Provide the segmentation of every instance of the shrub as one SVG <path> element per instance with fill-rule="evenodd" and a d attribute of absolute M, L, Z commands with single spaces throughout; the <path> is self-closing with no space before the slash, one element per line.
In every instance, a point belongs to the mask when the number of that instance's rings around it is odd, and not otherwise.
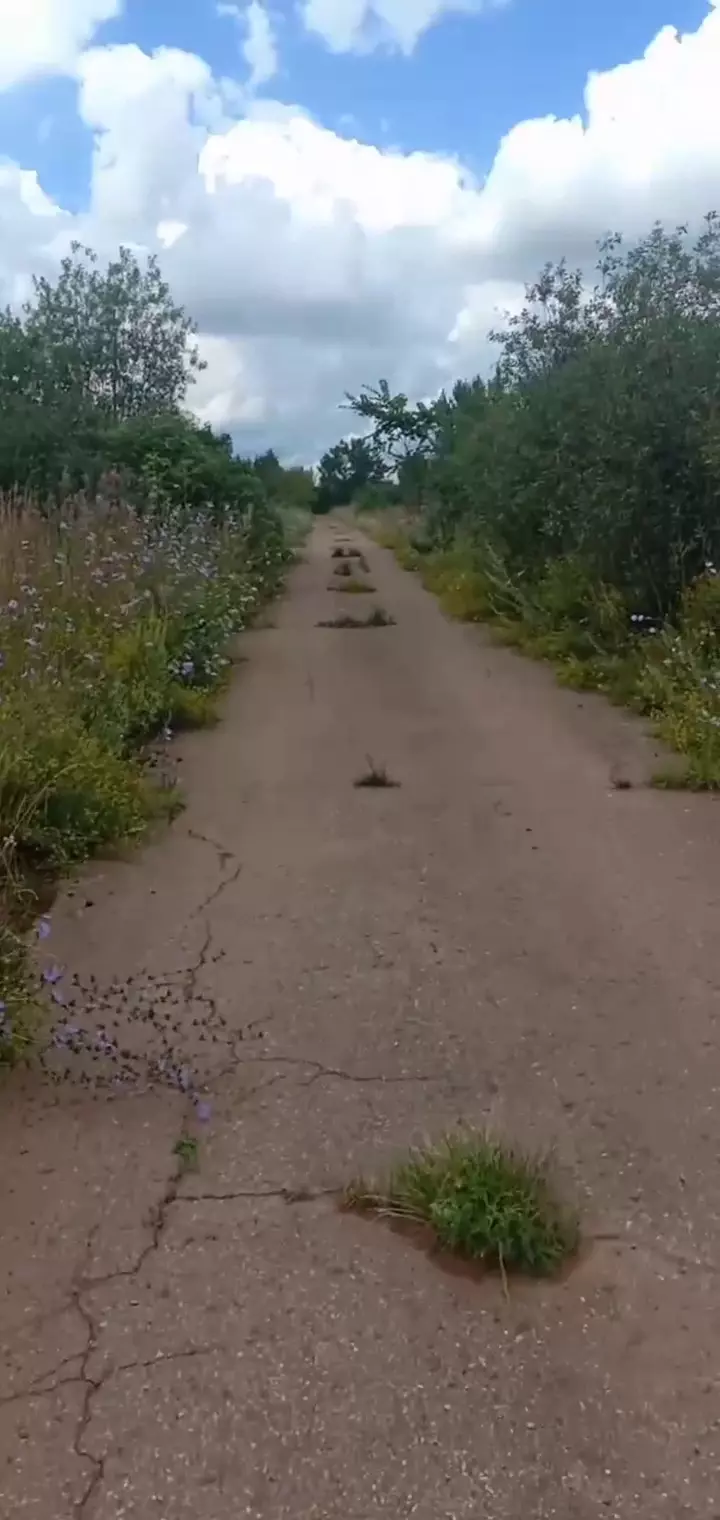
<path fill-rule="evenodd" d="M 400 462 L 409 461 L 421 485 L 412 516 L 388 512 L 372 528 L 406 568 L 416 570 L 452 616 L 491 622 L 503 639 L 533 655 L 553 659 L 563 682 L 584 688 L 597 687 L 652 718 L 659 734 L 685 757 L 688 766 L 665 773 L 693 786 L 720 786 L 720 584 L 714 568 L 720 554 L 720 410 L 717 399 L 720 368 L 720 216 L 713 211 L 693 244 L 686 228 L 668 231 L 657 225 L 631 248 L 614 235 L 599 244 L 596 288 L 564 262 L 546 267 L 526 293 L 526 305 L 493 335 L 500 348 L 494 376 L 459 382 L 431 406 L 391 395 L 385 381 L 349 400 L 354 410 L 372 426 L 402 489 Z"/>

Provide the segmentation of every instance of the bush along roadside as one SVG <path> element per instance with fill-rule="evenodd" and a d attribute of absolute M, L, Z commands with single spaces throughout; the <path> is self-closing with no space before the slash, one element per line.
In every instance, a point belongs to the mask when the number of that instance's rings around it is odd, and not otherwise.
<path fill-rule="evenodd" d="M 657 779 L 698 788 L 720 788 L 720 513 L 720 214 L 712 211 L 701 230 L 654 228 L 630 246 L 614 235 L 599 244 L 594 287 L 587 269 L 571 270 L 564 261 L 546 267 L 526 292 L 526 304 L 491 335 L 499 347 L 494 375 L 461 381 L 434 401 L 412 404 L 382 381 L 347 401 L 371 431 L 366 445 L 384 468 L 385 499 L 411 515 L 410 525 L 390 519 L 394 546 L 404 563 L 416 564 L 453 616 L 490 621 L 505 640 L 558 664 L 562 680 L 581 687 L 596 687 L 650 717 L 660 736 L 684 758 Z M 358 511 L 377 512 L 377 485 L 354 494 Z"/>
<path fill-rule="evenodd" d="M 25 933 L 34 921 L 42 938 L 48 921 L 39 915 L 44 885 L 111 844 L 139 838 L 152 819 L 177 807 L 178 795 L 153 784 L 147 762 L 154 740 L 168 741 L 177 729 L 213 721 L 216 696 L 229 670 L 229 643 L 280 585 L 290 554 L 282 514 L 259 496 L 243 511 L 160 507 L 140 515 L 122 503 L 78 498 L 47 515 L 28 499 L 7 497 L 0 507 L 0 1063 L 14 1060 L 30 1045 L 41 1011 Z"/>
<path fill-rule="evenodd" d="M 687 587 L 673 616 L 664 620 L 650 614 L 632 613 L 617 589 L 597 582 L 577 558 L 553 562 L 538 579 L 511 575 L 501 554 L 492 545 L 458 541 L 449 550 L 427 549 L 418 524 L 390 513 L 374 517 L 370 528 L 379 543 L 392 550 L 402 567 L 417 573 L 451 618 L 488 625 L 499 640 L 532 657 L 553 662 L 559 682 L 578 690 L 596 690 L 650 720 L 656 736 L 678 755 L 678 761 L 659 768 L 652 780 L 656 786 L 697 790 L 720 790 L 720 576 L 711 564 Z"/>

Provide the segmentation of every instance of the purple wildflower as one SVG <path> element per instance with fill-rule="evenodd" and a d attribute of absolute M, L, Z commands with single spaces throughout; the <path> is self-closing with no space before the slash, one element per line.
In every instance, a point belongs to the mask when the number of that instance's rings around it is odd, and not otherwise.
<path fill-rule="evenodd" d="M 116 1043 L 112 1038 L 108 1036 L 105 1030 L 101 1029 L 97 1031 L 94 1042 L 94 1048 L 99 1054 L 108 1055 L 113 1055 L 116 1051 Z"/>
<path fill-rule="evenodd" d="M 53 986 L 61 980 L 64 974 L 64 969 L 55 964 L 43 970 L 43 981 L 49 986 Z"/>
<path fill-rule="evenodd" d="M 55 1029 L 52 1036 L 54 1045 L 58 1048 L 66 1048 L 79 1038 L 81 1032 L 79 1026 L 71 1024 L 66 1024 Z"/>
<path fill-rule="evenodd" d="M 45 941 L 51 935 L 51 921 L 47 915 L 43 915 L 39 920 L 37 924 L 37 937 L 39 941 Z"/>

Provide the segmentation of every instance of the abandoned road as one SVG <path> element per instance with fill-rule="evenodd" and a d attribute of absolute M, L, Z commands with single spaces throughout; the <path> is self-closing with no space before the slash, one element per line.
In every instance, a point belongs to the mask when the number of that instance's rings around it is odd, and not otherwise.
<path fill-rule="evenodd" d="M 75 1070 L 67 1028 L 51 1058 L 59 1085 L 36 1073 L 8 1081 L 2 1103 L 0 1513 L 16 1520 L 438 1520 L 676 1520 L 720 1516 L 720 1168 L 719 1163 L 720 811 L 713 799 L 652 791 L 653 747 L 630 718 L 596 699 L 557 689 L 549 671 L 492 646 L 482 631 L 450 624 L 416 581 L 350 526 L 320 521 L 279 605 L 247 636 L 219 728 L 176 742 L 189 806 L 173 826 L 134 857 L 92 866 L 54 911 L 52 953 L 78 987 L 68 1018 L 119 1042 L 125 1079 L 102 1089 Z M 517 1144 L 554 1152 L 561 1185 L 580 1207 L 586 1248 L 561 1282 L 510 1282 L 450 1270 L 383 1224 L 339 1212 L 336 1195 L 357 1172 L 376 1173 L 408 1148 L 458 1125 L 490 1126 Z M 362 544 L 375 594 L 342 594 L 331 555 L 342 535 Z M 366 629 L 319 627 L 343 610 L 361 617 L 378 605 L 396 622 Z M 397 786 L 356 788 L 371 759 Z M 166 1080 L 146 1081 L 162 1024 Z"/>

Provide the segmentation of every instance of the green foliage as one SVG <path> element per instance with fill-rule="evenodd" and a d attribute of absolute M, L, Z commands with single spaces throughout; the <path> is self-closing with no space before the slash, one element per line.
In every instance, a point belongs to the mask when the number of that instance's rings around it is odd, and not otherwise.
<path fill-rule="evenodd" d="M 0 920 L 0 1064 L 11 1064 L 24 1053 L 30 1044 L 41 1017 L 40 1000 L 30 971 L 25 940 L 6 922 Z"/>
<path fill-rule="evenodd" d="M 396 490 L 389 481 L 377 482 L 371 481 L 357 491 L 353 499 L 353 505 L 356 512 L 360 514 L 375 514 L 386 509 L 394 504 L 397 497 Z"/>
<path fill-rule="evenodd" d="M 119 473 L 125 495 L 130 494 L 140 507 L 156 509 L 180 503 L 187 507 L 204 509 L 211 505 L 219 518 L 229 510 L 242 513 L 263 501 L 265 494 L 262 483 L 251 465 L 233 455 L 231 441 L 227 435 L 215 435 L 210 428 L 181 413 L 165 413 L 134 418 L 106 430 L 102 439 L 103 457 L 107 467 Z"/>
<path fill-rule="evenodd" d="M 416 568 L 454 616 L 492 621 L 502 637 L 534 655 L 555 659 L 564 682 L 597 688 L 651 716 L 660 734 L 687 756 L 689 784 L 720 786 L 718 670 L 718 593 L 712 568 L 720 559 L 720 222 L 713 212 L 693 243 L 685 227 L 669 233 L 658 226 L 631 248 L 614 235 L 600 244 L 595 289 L 563 262 L 547 266 L 527 292 L 526 306 L 493 335 L 501 350 L 493 378 L 460 383 L 430 407 L 411 408 L 404 396 L 392 397 L 384 385 L 352 402 L 359 414 L 374 421 L 377 445 L 422 452 L 424 487 L 413 497 L 414 527 L 394 540 L 404 563 Z"/>
<path fill-rule="evenodd" d="M 355 437 L 343 441 L 327 452 L 320 461 L 314 510 L 318 513 L 325 513 L 336 507 L 349 504 L 369 486 L 381 484 L 384 478 L 385 472 L 380 453 L 373 440 L 366 437 Z"/>
<path fill-rule="evenodd" d="M 583 562 L 592 578 L 621 592 L 629 611 L 659 617 L 674 615 L 685 588 L 719 552 L 720 437 L 717 401 L 720 352 L 720 224 L 713 214 L 693 247 L 683 228 L 670 235 L 658 227 L 635 247 L 626 251 L 617 237 L 600 245 L 596 289 L 586 292 L 581 275 L 562 264 L 547 268 L 527 294 L 527 306 L 495 335 L 502 352 L 493 380 L 460 385 L 432 407 L 410 408 L 404 396 L 391 397 L 384 386 L 353 401 L 360 416 L 374 418 L 377 445 L 422 454 L 426 470 L 421 506 L 436 543 L 445 548 L 459 532 L 482 545 L 489 538 L 501 550 L 513 575 L 537 575 L 543 563 L 568 557 Z"/>
<path fill-rule="evenodd" d="M 200 1149 L 197 1137 L 184 1132 L 175 1143 L 174 1154 L 177 1159 L 179 1176 L 198 1170 L 200 1157 Z"/>
<path fill-rule="evenodd" d="M 75 243 L 55 282 L 36 278 L 33 298 L 19 315 L 0 313 L 0 489 L 24 488 L 60 496 L 89 483 L 91 490 L 116 453 L 123 453 L 121 428 L 135 420 L 171 414 L 176 418 L 196 371 L 203 367 L 192 341 L 193 325 L 172 299 L 154 258 L 149 258 L 143 268 L 130 250 L 121 248 L 117 259 L 101 270 L 94 254 Z M 126 447 L 137 466 L 138 455 L 150 452 L 139 433 L 133 446 L 131 432 Z"/>
<path fill-rule="evenodd" d="M 66 502 L 62 515 L 46 515 L 14 499 L 0 517 L 0 910 L 8 924 L 0 941 L 0 1000 L 13 1014 L 0 1019 L 0 1061 L 22 1047 L 33 1011 L 21 942 L 13 935 L 9 917 L 25 874 L 56 874 L 119 841 L 139 838 L 152 818 L 177 804 L 172 793 L 152 788 L 142 761 L 146 745 L 157 737 L 168 741 L 176 727 L 198 725 L 215 719 L 214 695 L 227 675 L 227 645 L 276 587 L 287 558 L 280 519 L 267 504 L 218 520 L 214 509 L 171 509 L 142 516 L 126 506 Z"/>
<path fill-rule="evenodd" d="M 279 584 L 292 542 L 300 539 L 315 489 L 311 471 L 284 470 L 272 453 L 253 463 L 235 456 L 231 438 L 200 425 L 180 408 L 200 363 L 190 320 L 174 302 L 153 257 L 142 267 L 127 248 L 103 269 L 92 252 L 75 245 L 54 283 L 40 278 L 22 314 L 0 313 L 0 494 L 0 581 L 0 1035 L 0 1061 L 23 1046 L 32 1006 L 25 951 L 13 918 L 25 873 L 56 873 L 117 841 L 137 838 L 155 814 L 174 808 L 173 794 L 150 787 L 143 763 L 148 742 L 215 719 L 215 696 L 228 671 L 228 643 Z"/>
<path fill-rule="evenodd" d="M 121 247 L 117 258 L 101 271 L 95 253 L 75 242 L 54 284 L 45 279 L 34 279 L 34 299 L 25 307 L 25 332 L 40 365 L 43 404 L 51 405 L 58 393 L 72 396 L 79 411 L 88 406 L 115 422 L 142 415 L 173 411 L 183 402 L 192 373 L 204 367 L 192 342 L 193 324 L 175 303 L 161 276 L 157 259 L 150 255 L 143 269 L 130 249 Z"/>
<path fill-rule="evenodd" d="M 447 1137 L 441 1144 L 412 1153 L 408 1161 L 396 1167 L 385 1184 L 354 1183 L 348 1190 L 345 1201 L 349 1207 L 367 1209 L 431 1227 L 440 1246 L 476 1261 L 505 1270 L 519 1270 L 539 1276 L 556 1272 L 579 1248 L 579 1228 L 576 1216 L 559 1202 L 554 1193 L 545 1164 L 529 1158 L 484 1134 Z"/>
<path fill-rule="evenodd" d="M 253 460 L 253 469 L 263 486 L 269 500 L 287 510 L 306 513 L 313 511 L 316 499 L 316 487 L 312 469 L 295 466 L 285 467 L 281 466 L 273 450 L 268 450 L 264 455 L 258 456 Z"/>
<path fill-rule="evenodd" d="M 23 693 L 14 694 L 4 703 L 0 733 L 0 822 L 5 838 L 12 838 L 21 864 L 59 869 L 94 854 L 102 845 L 122 837 L 138 837 L 147 821 L 148 810 L 141 776 L 101 739 L 88 729 L 74 710 L 41 689 L 29 702 Z"/>

